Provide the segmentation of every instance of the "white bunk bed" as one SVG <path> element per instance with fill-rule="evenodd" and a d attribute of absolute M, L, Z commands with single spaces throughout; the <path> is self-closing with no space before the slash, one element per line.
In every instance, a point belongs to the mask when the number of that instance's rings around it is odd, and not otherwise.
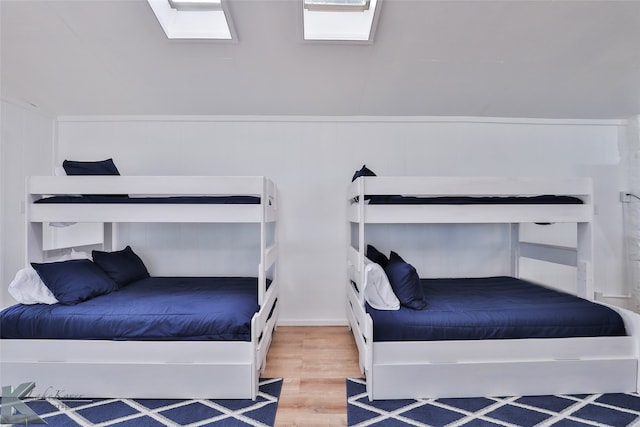
<path fill-rule="evenodd" d="M 47 252 L 42 250 L 43 222 L 104 222 L 104 251 L 112 250 L 113 223 L 122 222 L 207 223 L 252 223 L 260 225 L 260 261 L 257 267 L 259 311 L 251 319 L 251 341 L 144 341 L 0 339 L 0 369 L 3 385 L 17 385 L 35 381 L 36 387 L 31 394 L 36 396 L 57 393 L 65 396 L 153 398 L 256 398 L 260 374 L 263 370 L 279 312 L 277 304 L 278 284 L 274 274 L 278 250 L 275 235 L 277 205 L 276 187 L 272 181 L 264 177 L 152 176 L 70 176 L 66 177 L 30 177 L 27 182 L 27 207 L 26 211 L 27 233 L 27 262 L 40 262 L 47 259 Z M 42 197 L 68 194 L 120 194 L 152 196 L 212 196 L 243 195 L 259 197 L 259 204 L 56 204 L 35 204 Z"/>
<path fill-rule="evenodd" d="M 518 267 L 520 256 L 576 267 L 578 280 L 577 295 L 588 300 L 594 300 L 592 265 L 592 221 L 593 209 L 591 180 L 579 178 L 549 179 L 542 178 L 476 177 L 366 177 L 357 178 L 348 188 L 348 220 L 352 229 L 352 240 L 348 247 L 348 266 L 349 274 L 347 303 L 348 321 L 357 345 L 361 370 L 365 375 L 369 399 L 395 399 L 429 397 L 458 397 L 620 392 L 637 392 L 639 383 L 638 368 L 640 341 L 640 315 L 612 306 L 623 318 L 628 336 L 565 338 L 385 342 L 374 342 L 372 317 L 367 312 L 364 296 L 358 291 L 363 289 L 367 224 L 462 223 L 503 223 L 510 228 L 511 277 L 519 277 Z M 532 204 L 400 205 L 368 204 L 364 195 L 402 195 L 424 197 L 457 196 L 473 197 L 496 196 L 532 196 L 545 194 L 568 195 L 581 199 L 583 204 Z M 519 236 L 520 223 L 575 223 L 577 228 L 577 247 L 569 248 L 521 242 Z"/>

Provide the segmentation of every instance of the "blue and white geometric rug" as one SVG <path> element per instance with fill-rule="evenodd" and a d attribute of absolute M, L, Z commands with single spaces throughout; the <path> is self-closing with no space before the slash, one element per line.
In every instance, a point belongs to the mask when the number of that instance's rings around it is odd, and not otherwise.
<path fill-rule="evenodd" d="M 282 378 L 276 379 L 261 379 L 257 399 L 220 399 L 214 400 L 196 399 L 85 399 L 74 401 L 49 398 L 32 400 L 24 399 L 23 402 L 51 427 L 101 426 L 134 427 L 185 426 L 197 427 L 204 426 L 228 427 L 245 426 L 273 426 L 282 385 Z"/>
<path fill-rule="evenodd" d="M 474 427 L 496 427 L 500 426 L 517 427 L 582 427 L 597 426 L 619 427 L 640 426 L 640 394 L 604 394 L 543 396 L 428 399 L 385 400 L 370 402 L 366 394 L 366 385 L 364 379 L 350 379 L 347 382 L 348 426 L 366 426 L 387 427 L 412 426 L 457 427 L 461 426 Z"/>

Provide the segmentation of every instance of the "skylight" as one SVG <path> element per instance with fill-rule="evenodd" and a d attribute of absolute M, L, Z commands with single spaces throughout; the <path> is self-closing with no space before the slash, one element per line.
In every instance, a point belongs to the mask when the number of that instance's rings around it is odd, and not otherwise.
<path fill-rule="evenodd" d="M 168 38 L 173 39 L 207 39 L 232 40 L 233 38 L 230 22 L 228 19 L 223 0 L 147 0 Z"/>
<path fill-rule="evenodd" d="M 370 5 L 370 0 L 304 0 L 304 8 L 311 11 L 336 11 L 340 12 L 351 11 L 359 11 L 361 12 L 369 9 Z"/>
<path fill-rule="evenodd" d="M 378 3 L 383 0 L 303 0 L 304 40 L 351 41 L 372 41 L 376 18 L 375 14 Z"/>
<path fill-rule="evenodd" d="M 171 7 L 179 11 L 200 11 L 217 10 L 221 10 L 222 6 L 220 0 L 168 0 Z"/>

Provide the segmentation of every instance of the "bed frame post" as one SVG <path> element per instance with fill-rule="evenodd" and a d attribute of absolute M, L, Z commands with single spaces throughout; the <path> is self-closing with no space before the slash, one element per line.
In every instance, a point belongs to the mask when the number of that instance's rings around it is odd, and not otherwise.
<path fill-rule="evenodd" d="M 260 197 L 261 209 L 262 214 L 260 221 L 260 257 L 258 277 L 258 303 L 262 308 L 264 301 L 266 290 L 266 258 L 265 254 L 267 246 L 266 226 L 266 222 L 268 202 L 268 198 L 267 183 L 265 177 L 261 177 L 261 181 L 262 185 Z"/>
<path fill-rule="evenodd" d="M 262 363 L 259 359 L 259 351 L 254 351 L 252 356 L 251 373 L 251 399 L 255 401 L 259 387 L 259 379 L 260 371 L 257 367 Z M 251 341 L 253 349 L 258 349 L 259 345 L 259 341 L 260 333 L 258 326 L 257 318 L 254 316 L 251 322 Z"/>
<path fill-rule="evenodd" d="M 30 190 L 31 184 L 30 176 L 26 178 L 25 193 L 26 193 L 25 198 L 24 215 L 26 238 L 25 237 L 24 260 L 24 267 L 28 266 L 30 262 L 41 262 L 44 260 L 43 241 L 43 223 L 34 223 L 30 221 L 30 214 L 31 206 L 35 200 L 39 198 L 37 195 L 32 195 Z"/>
<path fill-rule="evenodd" d="M 582 297 L 589 300 L 593 300 L 595 296 L 593 278 L 593 271 L 591 261 L 593 258 L 593 249 L 592 226 L 590 222 L 577 223 L 577 294 Z"/>
<path fill-rule="evenodd" d="M 510 226 L 510 274 L 512 277 L 519 278 L 519 270 L 520 248 L 520 240 L 519 235 L 520 223 L 511 223 Z"/>
<path fill-rule="evenodd" d="M 103 251 L 113 251 L 115 246 L 114 237 L 114 224 L 106 221 L 103 225 Z"/>
<path fill-rule="evenodd" d="M 358 260 L 358 264 L 360 267 L 360 283 L 364 283 L 364 276 L 365 272 L 363 266 L 364 266 L 365 250 L 365 208 L 365 179 L 361 177 L 358 180 L 358 191 L 359 195 L 358 200 L 358 253 L 359 253 Z"/>
<path fill-rule="evenodd" d="M 43 233 L 43 223 L 29 223 L 27 220 L 26 227 L 26 233 L 24 267 L 28 266 L 30 262 L 42 262 L 44 259 L 44 254 L 42 249 Z"/>

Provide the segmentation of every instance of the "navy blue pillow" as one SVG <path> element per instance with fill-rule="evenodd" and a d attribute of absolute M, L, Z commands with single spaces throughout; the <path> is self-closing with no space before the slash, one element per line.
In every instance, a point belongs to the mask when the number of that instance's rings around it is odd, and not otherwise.
<path fill-rule="evenodd" d="M 63 160 L 63 167 L 67 175 L 120 175 L 120 174 L 111 158 L 101 161 L 79 161 Z"/>
<path fill-rule="evenodd" d="M 147 269 L 143 262 L 138 255 L 134 253 L 130 246 L 128 246 L 121 251 L 107 252 L 92 250 L 92 256 L 94 263 L 100 267 L 120 288 L 134 281 L 150 277 Z"/>
<path fill-rule="evenodd" d="M 362 176 L 372 176 L 370 177 L 378 176 L 374 172 L 367 168 L 364 164 L 361 169 L 355 172 L 352 178 L 352 182 L 358 178 Z M 383 195 L 379 195 L 371 196 L 367 195 L 363 198 L 366 200 L 370 200 L 372 202 L 383 203 L 393 196 Z M 357 202 L 359 198 L 355 196 L 354 201 Z"/>
<path fill-rule="evenodd" d="M 105 272 L 88 259 L 79 259 L 50 263 L 30 263 L 36 271 L 44 283 L 54 295 L 61 304 L 72 305 L 82 302 L 97 296 L 109 293 L 117 289 L 116 283 L 107 276 Z"/>
<path fill-rule="evenodd" d="M 367 245 L 366 253 L 366 257 L 373 262 L 378 264 L 384 268 L 388 265 L 389 259 L 382 253 L 378 251 L 375 247 L 371 245 Z"/>
<path fill-rule="evenodd" d="M 387 276 L 394 292 L 400 301 L 401 304 L 407 307 L 418 310 L 425 308 L 427 304 L 423 294 L 422 288 L 419 277 L 416 270 L 412 265 L 407 263 L 396 253 L 392 251 L 390 254 L 389 261 L 385 269 Z"/>
<path fill-rule="evenodd" d="M 352 182 L 356 180 L 358 177 L 363 176 L 376 176 L 376 174 L 372 171 L 365 166 L 367 165 L 363 165 L 361 169 L 355 172 L 352 178 Z"/>
<path fill-rule="evenodd" d="M 76 175 L 120 175 L 120 174 L 113 161 L 111 158 L 100 161 L 81 161 L 63 160 L 63 167 L 67 175 L 71 176 Z M 129 197 L 125 194 L 120 195 L 115 194 L 113 195 L 102 195 L 109 197 Z"/>

